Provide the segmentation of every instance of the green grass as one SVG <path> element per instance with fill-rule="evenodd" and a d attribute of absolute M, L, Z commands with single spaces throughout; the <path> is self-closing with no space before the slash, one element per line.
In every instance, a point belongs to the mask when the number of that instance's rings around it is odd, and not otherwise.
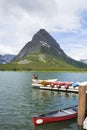
<path fill-rule="evenodd" d="M 63 62 L 61 63 L 60 64 L 57 60 L 56 63 L 57 64 L 50 62 L 51 63 L 47 62 L 49 63 L 40 62 L 32 61 L 34 62 L 30 62 L 29 64 L 23 64 L 13 63 L 2 65 L 0 65 L 0 70 L 3 71 L 7 70 L 10 71 L 20 71 L 24 70 L 29 71 L 87 71 L 87 68 L 83 69 L 77 68 Z"/>
<path fill-rule="evenodd" d="M 21 70 L 30 71 L 87 71 L 87 70 L 86 66 L 85 68 L 83 67 L 81 68 L 73 66 L 75 65 L 68 64 L 70 63 L 63 61 L 65 60 L 60 57 L 57 58 L 52 55 L 45 54 L 45 56 L 42 52 L 42 54 L 38 52 L 36 53 L 34 53 L 30 55 L 31 54 L 27 55 L 27 57 L 23 59 L 22 58 L 22 62 L 24 60 L 30 61 L 29 63 L 25 64 L 26 63 L 22 64 L 19 64 L 19 61 L 14 62 L 6 64 L 0 64 L 0 71 L 6 71 L 4 70 L 13 71 L 23 71 Z"/>

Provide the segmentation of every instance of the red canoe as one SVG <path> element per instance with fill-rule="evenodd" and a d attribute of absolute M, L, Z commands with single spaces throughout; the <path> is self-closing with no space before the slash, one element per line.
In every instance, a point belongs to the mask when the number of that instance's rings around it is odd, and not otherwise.
<path fill-rule="evenodd" d="M 33 117 L 32 119 L 34 126 L 42 125 L 43 124 L 55 122 L 67 120 L 74 118 L 77 116 L 78 107 L 76 106 L 72 106 L 74 107 L 65 108 L 65 109 L 52 112 L 48 113 Z"/>

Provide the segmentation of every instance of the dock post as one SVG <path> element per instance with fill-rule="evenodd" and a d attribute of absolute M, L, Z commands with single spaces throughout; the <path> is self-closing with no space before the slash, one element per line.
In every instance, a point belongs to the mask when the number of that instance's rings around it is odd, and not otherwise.
<path fill-rule="evenodd" d="M 85 117 L 86 105 L 86 90 L 87 86 L 79 86 L 78 100 L 78 124 L 79 126 L 83 126 L 83 122 Z"/>

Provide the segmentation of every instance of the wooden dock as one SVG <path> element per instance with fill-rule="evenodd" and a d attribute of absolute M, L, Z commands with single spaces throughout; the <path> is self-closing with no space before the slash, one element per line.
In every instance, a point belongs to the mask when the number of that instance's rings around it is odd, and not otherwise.
<path fill-rule="evenodd" d="M 78 87 L 73 88 L 75 87 L 72 86 L 66 87 L 65 86 L 57 87 L 56 86 L 52 87 L 49 85 L 43 85 L 35 83 L 32 83 L 32 87 L 36 89 L 40 89 L 47 90 L 56 91 L 69 92 L 78 93 Z"/>
<path fill-rule="evenodd" d="M 64 85 L 58 86 L 59 85 L 55 86 L 57 85 L 52 86 L 48 84 L 47 83 L 49 82 L 45 81 L 46 84 L 42 85 L 44 84 L 37 83 L 33 83 L 32 81 L 32 88 L 46 90 L 56 91 L 69 92 L 78 93 L 78 117 L 77 118 L 78 130 L 83 130 L 83 129 L 87 130 L 87 116 L 86 118 L 87 112 L 87 81 L 85 82 L 84 82 L 78 86 L 76 87 L 71 86 L 73 85 L 67 86 Z"/>

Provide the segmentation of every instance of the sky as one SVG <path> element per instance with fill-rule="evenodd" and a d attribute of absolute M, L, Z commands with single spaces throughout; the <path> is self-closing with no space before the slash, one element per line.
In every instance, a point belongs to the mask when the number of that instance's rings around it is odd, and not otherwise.
<path fill-rule="evenodd" d="M 60 46 L 64 51 L 67 55 L 76 60 L 85 59 L 87 59 L 87 0 L 0 0 L 0 54 L 18 54 L 23 47 L 24 47 L 27 42 L 31 41 L 34 34 L 40 29 L 44 29 L 52 35 L 54 39 L 58 42 Z"/>

